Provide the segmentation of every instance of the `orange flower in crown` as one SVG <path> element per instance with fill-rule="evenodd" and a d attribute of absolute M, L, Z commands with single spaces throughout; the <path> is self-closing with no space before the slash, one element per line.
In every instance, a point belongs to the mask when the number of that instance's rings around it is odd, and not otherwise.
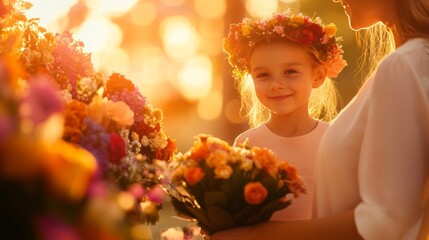
<path fill-rule="evenodd" d="M 300 13 L 296 15 L 290 11 L 285 11 L 287 12 L 274 14 L 270 17 L 257 20 L 253 20 L 246 18 L 240 23 L 230 25 L 228 37 L 224 39 L 223 44 L 224 51 L 228 56 L 228 60 L 232 67 L 242 73 L 249 72 L 248 65 L 248 58 L 255 45 L 262 41 L 270 42 L 275 39 L 286 39 L 300 44 L 306 47 L 312 48 L 316 51 L 321 62 L 327 66 L 328 70 L 328 77 L 335 78 L 347 64 L 342 55 L 343 51 L 340 44 L 341 38 L 335 36 L 336 28 L 334 24 L 324 25 L 320 18 L 311 18 Z"/>

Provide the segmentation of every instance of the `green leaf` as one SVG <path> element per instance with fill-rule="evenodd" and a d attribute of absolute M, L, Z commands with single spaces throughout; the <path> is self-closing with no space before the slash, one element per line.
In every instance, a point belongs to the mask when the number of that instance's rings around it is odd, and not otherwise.
<path fill-rule="evenodd" d="M 290 202 L 289 202 L 272 201 L 261 208 L 258 212 L 253 215 L 246 218 L 244 224 L 247 225 L 251 225 L 267 221 L 269 220 L 274 212 L 282 209 L 290 205 Z"/>
<path fill-rule="evenodd" d="M 200 223 L 206 226 L 211 226 L 210 220 L 209 219 L 207 213 L 201 209 L 200 209 L 187 205 L 187 210 L 192 213 L 195 217 L 196 220 Z"/>
<path fill-rule="evenodd" d="M 174 198 L 171 198 L 171 202 L 175 210 L 178 215 L 178 216 L 187 218 L 196 219 L 196 217 L 192 212 L 188 210 L 188 207 L 186 207 L 187 204 L 178 200 Z"/>
<path fill-rule="evenodd" d="M 216 206 L 220 207 L 224 209 L 228 207 L 229 204 L 227 199 L 224 193 L 220 191 L 210 191 L 212 192 L 207 192 L 205 195 L 205 205 L 207 208 L 211 206 Z"/>
<path fill-rule="evenodd" d="M 223 209 L 215 206 L 209 206 L 207 209 L 207 213 L 212 226 L 213 226 L 214 231 L 218 231 L 227 229 L 235 227 L 236 225 L 234 221 L 229 213 Z"/>

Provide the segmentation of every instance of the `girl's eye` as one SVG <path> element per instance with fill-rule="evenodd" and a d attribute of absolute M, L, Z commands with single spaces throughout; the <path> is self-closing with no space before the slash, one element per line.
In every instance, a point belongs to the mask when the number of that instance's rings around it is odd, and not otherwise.
<path fill-rule="evenodd" d="M 264 72 L 256 74 L 256 78 L 258 79 L 259 78 L 265 78 L 269 76 L 269 74 Z"/>
<path fill-rule="evenodd" d="M 299 72 L 298 71 L 294 69 L 288 69 L 283 72 L 287 75 L 295 74 Z"/>

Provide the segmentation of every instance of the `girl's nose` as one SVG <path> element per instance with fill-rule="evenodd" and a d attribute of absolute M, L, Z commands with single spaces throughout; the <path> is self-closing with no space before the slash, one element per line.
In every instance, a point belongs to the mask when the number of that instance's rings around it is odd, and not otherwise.
<path fill-rule="evenodd" d="M 285 87 L 284 82 L 280 77 L 276 77 L 275 80 L 274 78 L 270 86 L 270 87 L 272 90 L 279 89 L 283 89 Z"/>

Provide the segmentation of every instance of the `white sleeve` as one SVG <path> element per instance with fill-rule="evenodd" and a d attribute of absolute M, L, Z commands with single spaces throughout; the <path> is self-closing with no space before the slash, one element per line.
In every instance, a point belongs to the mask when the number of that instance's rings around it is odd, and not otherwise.
<path fill-rule="evenodd" d="M 362 201 L 355 209 L 355 220 L 359 232 L 364 239 L 407 239 L 412 235 L 421 220 L 420 200 L 429 167 L 429 75 L 421 76 L 421 72 L 415 67 L 427 67 L 427 58 L 418 66 L 414 66 L 408 61 L 398 56 L 391 56 L 382 63 L 377 71 L 370 94 L 368 117 L 366 121 L 361 149 L 358 172 L 359 190 Z"/>

